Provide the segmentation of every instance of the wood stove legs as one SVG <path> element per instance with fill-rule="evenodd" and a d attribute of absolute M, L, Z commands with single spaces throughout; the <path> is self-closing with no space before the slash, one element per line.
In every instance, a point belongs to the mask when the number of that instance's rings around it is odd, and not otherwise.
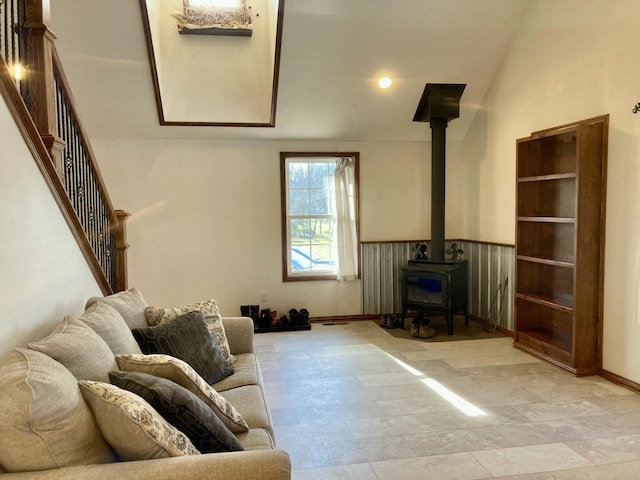
<path fill-rule="evenodd" d="M 437 311 L 439 313 L 443 313 L 446 321 L 447 327 L 447 335 L 453 335 L 453 311 L 450 309 L 446 309 L 443 311 L 440 309 L 436 310 L 432 309 L 411 309 L 412 310 L 417 311 L 418 317 L 421 321 L 424 317 L 425 313 Z M 405 323 L 404 321 L 408 311 L 410 310 L 409 308 L 403 307 L 402 311 L 401 320 L 400 324 L 403 329 L 405 328 Z M 469 325 L 468 313 L 466 307 L 463 307 L 462 309 L 464 316 L 465 322 L 465 326 Z"/>

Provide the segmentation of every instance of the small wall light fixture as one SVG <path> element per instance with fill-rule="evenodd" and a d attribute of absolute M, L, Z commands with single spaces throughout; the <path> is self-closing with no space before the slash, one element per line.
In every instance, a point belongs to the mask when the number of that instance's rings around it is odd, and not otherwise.
<path fill-rule="evenodd" d="M 24 74 L 24 70 L 22 66 L 19 64 L 14 64 L 12 68 L 13 74 L 14 79 L 18 81 L 22 79 Z"/>

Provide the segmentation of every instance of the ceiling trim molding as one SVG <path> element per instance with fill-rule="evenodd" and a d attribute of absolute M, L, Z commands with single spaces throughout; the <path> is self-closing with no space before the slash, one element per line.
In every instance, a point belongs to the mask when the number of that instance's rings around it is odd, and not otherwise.
<path fill-rule="evenodd" d="M 149 13 L 147 7 L 146 0 L 139 0 L 142 16 L 142 20 L 150 66 L 152 80 L 154 88 L 157 112 L 160 125 L 165 126 L 195 126 L 218 127 L 275 127 L 276 121 L 277 95 L 278 91 L 282 40 L 282 35 L 284 15 L 284 6 L 285 0 L 279 0 L 276 31 L 276 39 L 273 78 L 272 84 L 270 117 L 269 122 L 213 122 L 191 121 L 172 121 L 165 118 L 159 81 L 155 53 L 149 20 Z"/>

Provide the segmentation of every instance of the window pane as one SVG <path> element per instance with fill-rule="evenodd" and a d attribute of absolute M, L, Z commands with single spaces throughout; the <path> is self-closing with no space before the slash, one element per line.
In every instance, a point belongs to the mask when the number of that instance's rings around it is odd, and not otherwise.
<path fill-rule="evenodd" d="M 336 272 L 336 267 L 335 262 L 332 256 L 333 229 L 334 223 L 333 219 L 296 219 L 291 221 L 291 268 L 293 272 Z M 299 234 L 294 237 L 293 233 L 294 228 Z"/>
<path fill-rule="evenodd" d="M 325 163 L 309 163 L 309 184 L 310 188 L 322 188 L 324 189 L 328 187 L 328 181 L 333 179 L 333 171 L 335 168 L 335 164 Z"/>
<path fill-rule="evenodd" d="M 312 215 L 323 215 L 332 213 L 330 192 L 325 190 L 309 190 L 309 213 Z"/>
<path fill-rule="evenodd" d="M 288 163 L 289 185 L 289 189 L 298 188 L 308 188 L 308 163 Z"/>
<path fill-rule="evenodd" d="M 309 244 L 309 234 L 310 230 L 309 225 L 309 219 L 291 219 L 290 224 L 290 230 L 291 244 Z"/>
<path fill-rule="evenodd" d="M 306 248 L 306 245 L 296 245 L 292 243 L 291 249 L 290 260 L 291 264 L 290 266 L 292 272 L 302 272 L 311 270 L 311 262 L 308 256 L 305 255 L 304 252 Z"/>
<path fill-rule="evenodd" d="M 290 204 L 290 210 L 289 208 L 290 215 L 310 215 L 309 202 L 309 191 L 305 189 L 306 190 L 290 190 L 290 196 L 289 200 Z"/>

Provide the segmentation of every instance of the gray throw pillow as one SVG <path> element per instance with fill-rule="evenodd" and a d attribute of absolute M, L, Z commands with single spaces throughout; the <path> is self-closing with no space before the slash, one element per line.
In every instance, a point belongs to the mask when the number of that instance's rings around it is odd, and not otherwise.
<path fill-rule="evenodd" d="M 207 383 L 212 384 L 234 373 L 233 366 L 215 343 L 207 326 L 207 322 L 202 312 L 190 312 L 164 324 L 152 327 L 132 329 L 132 332 L 141 349 L 144 354 L 165 354 L 173 356 L 182 360 L 189 364 Z"/>
<path fill-rule="evenodd" d="M 132 372 L 112 371 L 109 375 L 112 384 L 136 394 L 148 402 L 162 417 L 188 437 L 196 448 L 202 453 L 211 453 L 243 450 L 242 446 L 238 440 L 207 405 L 194 394 L 183 387 L 169 380 L 140 372 Z"/>
<path fill-rule="evenodd" d="M 156 354 L 152 355 L 120 355 L 115 358 L 121 371 L 125 371 L 145 373 L 170 380 L 192 392 L 208 405 L 223 423 L 235 434 L 249 431 L 248 424 L 233 405 L 204 380 L 192 367 L 182 360 L 169 355 Z"/>
<path fill-rule="evenodd" d="M 224 327 L 217 303 L 215 299 L 211 299 L 180 307 L 167 308 L 147 307 L 145 310 L 145 315 L 148 325 L 153 326 L 168 322 L 184 314 L 194 311 L 199 311 L 203 313 L 208 323 L 208 327 L 215 342 L 232 364 L 236 361 L 235 356 L 230 353 L 230 347 L 226 336 L 226 332 Z"/>

